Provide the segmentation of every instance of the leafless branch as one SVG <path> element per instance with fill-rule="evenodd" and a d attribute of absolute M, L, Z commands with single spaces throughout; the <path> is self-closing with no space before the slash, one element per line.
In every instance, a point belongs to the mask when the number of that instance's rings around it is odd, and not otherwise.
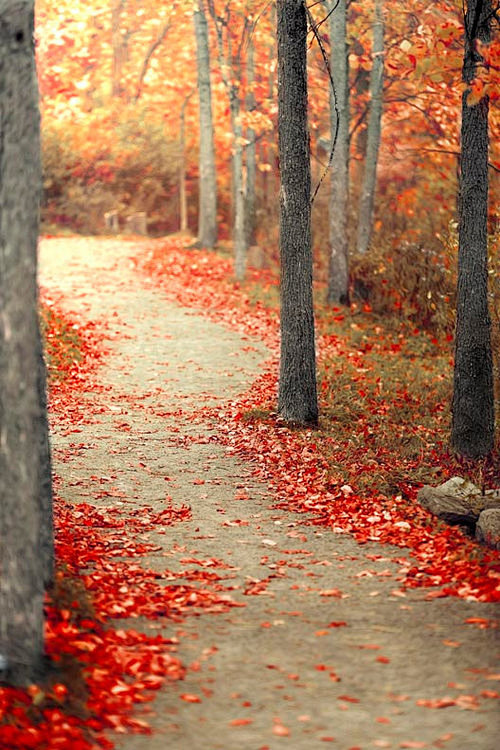
<path fill-rule="evenodd" d="M 171 18 L 163 26 L 155 40 L 151 44 L 144 59 L 134 100 L 137 102 L 140 97 L 144 80 L 151 60 L 157 48 L 161 45 L 167 34 L 171 26 Z"/>

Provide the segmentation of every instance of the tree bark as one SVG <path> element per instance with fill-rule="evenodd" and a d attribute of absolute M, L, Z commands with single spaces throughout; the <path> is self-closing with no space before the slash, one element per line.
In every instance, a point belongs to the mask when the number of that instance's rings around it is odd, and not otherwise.
<path fill-rule="evenodd" d="M 233 148 L 233 169 L 234 215 L 233 234 L 234 256 L 234 269 L 236 280 L 241 281 L 245 279 L 247 249 L 245 229 L 245 189 L 243 176 L 243 131 L 240 119 L 240 105 L 239 94 L 235 86 L 231 82 L 229 92 L 231 120 L 234 139 Z"/>
<path fill-rule="evenodd" d="M 305 425 L 316 425 L 318 419 L 312 283 L 311 217 L 310 192 L 310 156 L 309 151 L 306 49 L 307 29 L 306 9 L 303 0 L 277 0 L 278 69 L 278 124 L 281 185 L 280 196 L 281 310 L 281 349 L 278 406 L 278 414 L 287 422 Z"/>
<path fill-rule="evenodd" d="M 494 447 L 494 405 L 491 339 L 491 325 L 488 307 L 487 209 L 488 205 L 488 119 L 489 101 L 487 95 L 470 107 L 467 100 L 469 89 L 463 95 L 462 112 L 459 199 L 459 244 L 455 357 L 451 444 L 460 454 L 474 458 L 487 455 Z M 476 48 L 477 39 L 486 44 L 490 39 L 491 0 L 468 0 L 465 18 L 465 39 L 463 79 L 468 85 L 476 77 L 482 58 Z"/>
<path fill-rule="evenodd" d="M 185 124 L 186 109 L 193 92 L 187 95 L 182 104 L 180 114 L 179 139 L 180 160 L 179 167 L 179 202 L 180 224 L 180 231 L 184 233 L 188 230 L 187 194 L 186 191 L 186 181 Z"/>
<path fill-rule="evenodd" d="M 112 96 L 119 98 L 124 94 L 125 90 L 123 83 L 123 69 L 128 57 L 128 41 L 127 36 L 122 33 L 120 20 L 122 11 L 127 0 L 112 0 L 111 8 L 112 36 Z"/>
<path fill-rule="evenodd" d="M 246 174 L 245 197 L 245 244 L 247 248 L 256 244 L 256 146 L 255 131 L 249 127 L 246 134 L 248 142 L 246 149 Z M 254 110 L 256 103 L 253 88 L 255 80 L 255 51 L 252 37 L 251 36 L 248 43 L 247 62 L 247 83 L 249 91 L 247 92 L 246 103 L 247 111 L 250 112 Z"/>
<path fill-rule="evenodd" d="M 330 169 L 331 176 L 329 218 L 330 252 L 327 301 L 331 304 L 349 304 L 348 237 L 349 173 L 349 100 L 348 55 L 346 36 L 347 15 L 346 0 L 328 0 L 325 4 L 329 12 L 329 29 L 331 45 L 330 66 L 336 93 L 330 91 L 330 115 L 332 146 L 336 135 L 335 148 Z"/>
<path fill-rule="evenodd" d="M 38 234 L 38 211 L 41 188 L 38 97 L 34 60 L 33 27 L 33 0 L 0 0 L 0 69 L 2 73 L 2 86 L 0 90 L 0 477 L 0 661 L 4 671 L 3 678 L 15 683 L 33 681 L 40 673 L 43 659 L 43 578 L 49 577 L 51 554 L 48 530 L 42 528 L 42 512 L 46 516 L 50 497 L 47 470 L 41 458 L 41 442 L 46 446 L 46 417 L 42 409 L 44 388 L 37 311 L 36 254 Z"/>
<path fill-rule="evenodd" d="M 54 570 L 54 542 L 53 519 L 52 470 L 51 452 L 47 408 L 47 386 L 46 367 L 39 327 L 37 319 L 37 346 L 36 353 L 38 365 L 37 372 L 37 394 L 39 407 L 36 426 L 38 439 L 38 447 L 40 460 L 39 465 L 39 478 L 38 482 L 41 519 L 40 538 L 40 568 L 43 572 L 43 582 L 45 587 L 49 587 L 53 584 Z"/>
<path fill-rule="evenodd" d="M 215 160 L 214 135 L 212 112 L 210 72 L 210 65 L 207 23 L 202 0 L 199 0 L 198 9 L 193 13 L 196 39 L 199 101 L 200 139 L 199 154 L 199 201 L 198 224 L 198 244 L 202 247 L 213 249 L 217 241 L 217 194 Z"/>
<path fill-rule="evenodd" d="M 367 132 L 367 141 L 364 174 L 359 206 L 358 219 L 357 252 L 363 254 L 367 252 L 372 234 L 374 201 L 376 189 L 376 180 L 381 130 L 381 123 L 383 108 L 384 53 L 383 0 L 375 0 L 375 17 L 373 29 L 373 59 L 370 80 L 370 108 Z"/>
<path fill-rule="evenodd" d="M 240 116 L 241 109 L 240 92 L 240 85 L 242 69 L 242 51 L 249 27 L 249 19 L 244 17 L 241 37 L 234 53 L 233 43 L 229 26 L 231 21 L 231 9 L 229 1 L 225 5 L 225 18 L 221 17 L 216 10 L 213 0 L 209 0 L 208 6 L 215 28 L 217 39 L 219 64 L 222 77 L 228 94 L 232 134 L 233 134 L 232 161 L 233 224 L 234 273 L 237 280 L 241 281 L 245 279 L 247 250 L 246 237 L 243 131 Z"/>

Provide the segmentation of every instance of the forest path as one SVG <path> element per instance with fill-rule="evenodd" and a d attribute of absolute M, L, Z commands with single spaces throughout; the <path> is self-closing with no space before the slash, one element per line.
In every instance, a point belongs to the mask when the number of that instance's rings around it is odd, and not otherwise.
<path fill-rule="evenodd" d="M 163 686 L 152 705 L 153 735 L 112 735 L 118 750 L 279 750 L 313 750 L 331 742 L 338 750 L 442 747 L 451 750 L 497 750 L 500 727 L 498 704 L 492 696 L 498 687 L 499 631 L 464 624 L 466 617 L 494 617 L 499 608 L 450 598 L 425 601 L 425 590 L 399 592 L 394 561 L 407 551 L 372 543 L 361 546 L 347 536 L 305 524 L 303 517 L 275 508 L 267 487 L 252 476 L 252 466 L 233 457 L 217 442 L 217 433 L 203 419 L 203 405 L 223 407 L 239 393 L 247 389 L 267 356 L 264 347 L 173 303 L 135 270 L 131 259 L 142 244 L 111 239 L 45 239 L 41 245 L 41 283 L 60 306 L 89 320 L 103 320 L 110 326 L 110 350 L 97 374 L 105 388 L 88 394 L 88 417 L 76 435 L 53 419 L 54 470 L 59 477 L 58 493 L 69 502 L 89 502 L 107 507 L 121 502 L 132 509 L 145 505 L 162 511 L 168 493 L 176 505 L 187 503 L 191 508 L 191 519 L 142 535 L 159 546 L 139 563 L 150 570 L 189 571 L 185 581 L 202 589 L 221 588 L 240 606 L 215 613 L 191 607 L 183 621 L 128 619 L 122 626 L 179 638 L 178 655 L 188 668 L 185 680 Z M 449 696 L 457 702 L 439 710 L 416 703 Z M 103 485 L 119 492 L 120 500 L 103 495 Z M 220 580 L 210 581 L 206 573 L 217 573 Z"/>

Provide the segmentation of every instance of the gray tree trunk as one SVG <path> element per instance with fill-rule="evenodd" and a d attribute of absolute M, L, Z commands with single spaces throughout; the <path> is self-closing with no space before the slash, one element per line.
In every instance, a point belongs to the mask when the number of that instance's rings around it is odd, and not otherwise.
<path fill-rule="evenodd" d="M 39 407 L 37 418 L 37 431 L 40 462 L 39 467 L 39 497 L 41 517 L 40 540 L 40 568 L 43 572 L 43 582 L 46 588 L 53 584 L 54 568 L 54 543 L 53 520 L 52 471 L 51 453 L 47 409 L 47 385 L 46 368 L 40 331 L 37 324 L 37 349 L 36 353 L 38 362 L 37 377 L 37 391 Z"/>
<path fill-rule="evenodd" d="M 246 135 L 249 142 L 246 147 L 246 174 L 245 197 L 245 243 L 247 248 L 256 244 L 256 239 L 255 235 L 256 229 L 256 145 L 255 132 L 252 128 L 248 128 Z M 248 43 L 247 60 L 247 83 L 249 90 L 246 99 L 246 107 L 249 112 L 254 110 L 256 103 L 253 87 L 255 79 L 255 60 L 253 40 L 251 36 Z"/>
<path fill-rule="evenodd" d="M 285 421 L 305 425 L 316 425 L 318 419 L 312 279 L 310 180 L 310 156 L 309 151 L 306 48 L 307 32 L 306 8 L 303 0 L 277 0 L 278 71 L 278 125 L 281 186 L 280 197 L 281 310 L 281 349 L 278 406 L 278 413 Z"/>
<path fill-rule="evenodd" d="M 125 92 L 123 81 L 123 69 L 128 58 L 128 39 L 126 34 L 123 34 L 121 26 L 121 14 L 126 4 L 126 0 L 112 0 L 111 9 L 112 53 L 113 53 L 112 64 L 112 96 L 118 98 L 122 96 Z"/>
<path fill-rule="evenodd" d="M 188 229 L 187 194 L 186 189 L 186 156 L 185 151 L 186 147 L 185 142 L 185 121 L 186 109 L 192 95 L 192 91 L 184 100 L 180 112 L 179 141 L 180 160 L 179 167 L 179 201 L 180 223 L 180 231 L 185 233 Z"/>
<path fill-rule="evenodd" d="M 212 112 L 210 72 L 210 65 L 207 23 L 202 0 L 198 4 L 198 9 L 193 13 L 196 40 L 199 100 L 200 135 L 199 158 L 199 201 L 198 224 L 198 245 L 202 247 L 213 248 L 217 241 L 217 194 L 213 121 Z"/>
<path fill-rule="evenodd" d="M 467 105 L 467 91 L 463 94 L 459 194 L 459 239 L 457 311 L 451 443 L 462 456 L 477 457 L 487 455 L 494 447 L 494 410 L 491 326 L 488 305 L 487 234 L 488 184 L 488 118 L 489 102 L 487 96 L 472 106 Z M 465 17 L 465 39 L 463 79 L 468 84 L 476 76 L 481 57 L 476 48 L 476 39 L 486 43 L 490 40 L 491 0 L 469 0 Z"/>
<path fill-rule="evenodd" d="M 348 237 L 349 173 L 349 83 L 348 54 L 346 36 L 347 17 L 346 0 L 326 0 L 325 5 L 330 12 L 329 21 L 329 29 L 331 45 L 330 66 L 336 93 L 330 91 L 330 115 L 332 142 L 337 134 L 334 152 L 330 170 L 331 177 L 329 219 L 330 253 L 327 301 L 331 304 L 349 304 L 349 279 L 348 260 L 349 256 Z"/>
<path fill-rule="evenodd" d="M 225 20 L 218 15 L 213 0 L 208 3 L 209 11 L 213 20 L 217 37 L 219 65 L 223 81 L 228 94 L 230 111 L 231 126 L 233 137 L 232 160 L 233 232 L 234 271 L 236 279 L 241 281 L 245 278 L 247 249 L 246 240 L 244 163 L 243 130 L 240 119 L 241 105 L 240 97 L 241 65 L 241 55 L 246 32 L 248 19 L 245 19 L 240 43 L 237 47 L 236 55 L 234 54 L 231 36 L 228 26 L 230 22 L 230 3 L 225 4 L 227 13 Z"/>
<path fill-rule="evenodd" d="M 36 680 L 43 663 L 43 578 L 48 578 L 51 555 L 48 531 L 42 529 L 42 510 L 49 502 L 50 491 L 40 449 L 42 442 L 46 449 L 46 418 L 41 407 L 44 389 L 37 311 L 36 256 L 38 233 L 38 211 L 41 185 L 38 96 L 34 60 L 33 29 L 33 0 L 0 0 L 0 66 L 2 83 L 0 90 L 0 458 L 0 661 L 7 670 L 3 677 L 14 683 Z M 42 554 L 42 544 L 47 550 Z"/>
<path fill-rule="evenodd" d="M 234 215 L 233 234 L 234 256 L 234 270 L 236 279 L 241 281 L 245 278 L 247 249 L 245 227 L 245 189 L 243 171 L 243 131 L 240 119 L 240 105 L 239 94 L 235 85 L 230 83 L 229 93 L 231 120 L 234 139 L 233 150 L 233 169 Z"/>
<path fill-rule="evenodd" d="M 370 108 L 367 132 L 367 140 L 365 166 L 359 206 L 358 217 L 357 252 L 363 254 L 367 251 L 371 238 L 373 223 L 373 215 L 378 159 L 381 131 L 381 123 L 383 108 L 384 53 L 383 0 L 375 0 L 375 17 L 373 29 L 373 59 L 370 80 Z"/>

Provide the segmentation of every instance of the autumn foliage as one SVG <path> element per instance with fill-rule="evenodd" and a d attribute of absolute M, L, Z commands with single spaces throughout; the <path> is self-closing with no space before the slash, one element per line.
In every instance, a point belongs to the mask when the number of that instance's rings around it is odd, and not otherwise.
<path fill-rule="evenodd" d="M 243 284 L 235 283 L 230 255 L 185 250 L 185 238 L 145 241 L 135 266 L 170 297 L 241 333 L 248 342 L 263 341 L 272 352 L 268 365 L 251 388 L 223 413 L 205 408 L 199 417 L 217 426 L 218 439 L 233 454 L 243 457 L 272 489 L 275 506 L 303 514 L 304 522 L 367 542 L 390 543 L 400 548 L 396 592 L 421 587 L 429 598 L 452 596 L 483 602 L 500 601 L 498 553 L 480 548 L 459 528 L 442 525 L 416 505 L 416 492 L 423 482 L 437 483 L 466 472 L 481 486 L 492 487 L 500 472 L 498 450 L 482 463 L 460 463 L 448 450 L 456 241 L 455 205 L 463 27 L 458 3 L 415 1 L 410 10 L 394 0 L 387 0 L 386 85 L 374 241 L 370 254 L 353 260 L 350 276 L 356 300 L 349 310 L 322 307 L 328 262 L 327 191 L 321 188 L 313 205 L 321 421 L 318 429 L 301 432 L 285 427 L 275 415 L 278 344 L 277 241 L 276 55 L 272 3 L 231 2 L 231 44 L 238 45 L 245 17 L 254 16 L 255 78 L 249 83 L 244 65 L 241 72 L 241 121 L 245 138 L 251 130 L 257 138 L 257 233 L 265 269 L 250 268 Z M 118 209 L 122 221 L 135 211 L 146 211 L 152 235 L 176 232 L 179 219 L 179 167 L 186 161 L 189 227 L 195 233 L 198 171 L 197 92 L 191 2 L 145 3 L 138 0 L 58 3 L 37 0 L 37 42 L 44 140 L 44 226 L 88 233 L 104 232 L 103 213 Z M 154 572 L 141 567 L 141 557 L 152 550 L 151 544 L 137 541 L 137 534 L 184 522 L 190 508 L 169 503 L 161 514 L 146 506 L 139 514 L 117 507 L 98 508 L 85 502 L 70 506 L 55 498 L 57 580 L 46 600 L 47 683 L 22 689 L 0 687 L 0 746 L 6 750 L 112 748 L 107 730 L 149 732 L 148 722 L 133 714 L 168 680 L 181 680 L 186 669 L 174 654 L 175 641 L 119 627 L 119 620 L 134 615 L 178 621 L 195 611 L 224 612 L 237 605 L 217 576 L 208 571 Z M 106 324 L 69 319 L 47 292 L 43 293 L 42 321 L 49 364 L 51 417 L 77 442 L 79 427 L 88 417 L 83 391 L 99 391 L 99 368 L 108 349 Z M 349 48 L 351 109 L 351 206 L 357 205 L 366 141 L 373 2 L 349 3 Z M 311 151 L 314 181 L 321 180 L 329 155 L 329 88 L 322 52 L 312 37 L 309 54 Z M 213 64 L 220 239 L 230 237 L 232 193 L 229 163 L 233 146 L 227 93 L 221 70 Z M 479 51 L 488 65 L 470 87 L 471 104 L 487 94 L 491 101 L 491 167 L 498 171 L 498 41 Z M 491 306 L 497 352 L 500 320 L 498 228 L 491 210 Z M 322 43 L 329 44 L 320 2 L 311 8 Z M 183 150 L 178 136 L 181 108 L 186 112 L 186 142 Z M 349 216 L 349 235 L 354 238 L 357 218 L 353 208 Z M 137 563 L 125 566 L 120 560 L 123 550 Z M 273 734 L 286 737 L 287 729 L 277 722 Z M 218 43 L 212 30 L 211 49 L 215 61 Z M 257 105 L 246 106 L 251 94 Z"/>

